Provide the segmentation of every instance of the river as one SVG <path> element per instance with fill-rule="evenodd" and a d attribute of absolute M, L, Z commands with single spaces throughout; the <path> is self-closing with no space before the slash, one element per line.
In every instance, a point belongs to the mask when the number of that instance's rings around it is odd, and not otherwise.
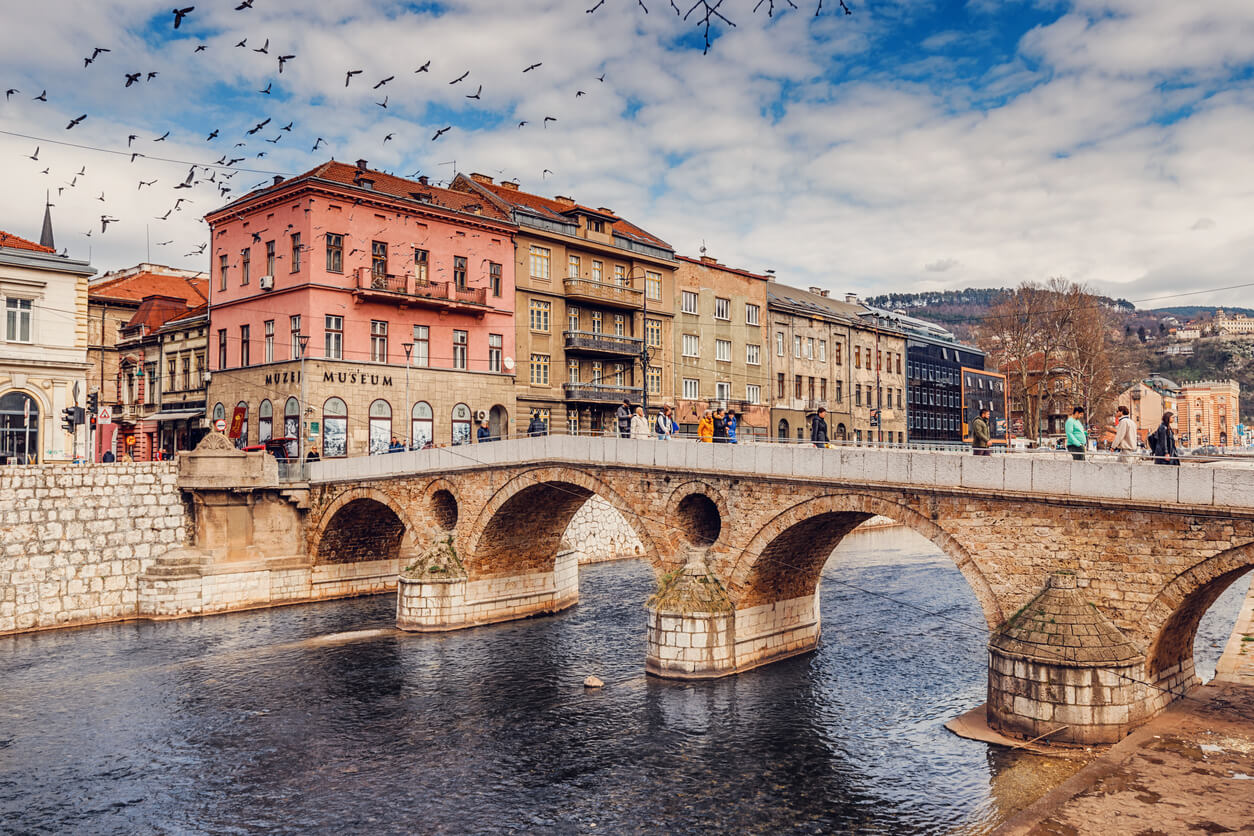
<path fill-rule="evenodd" d="M 987 635 L 973 595 L 956 569 L 927 542 L 899 528 L 850 535 L 829 562 L 820 588 L 824 634 L 818 651 L 736 677 L 693 684 L 644 676 L 644 602 L 654 587 L 649 568 L 635 561 L 584 567 L 580 606 L 559 615 L 447 634 L 401 634 L 393 630 L 393 595 L 157 623 L 138 622 L 0 638 L 0 833 L 831 833 L 983 833 L 1073 772 L 1083 761 L 1011 753 L 950 735 L 942 723 L 984 700 Z M 1237 613 L 1245 583 L 1239 582 L 1208 613 L 1197 642 L 1199 666 L 1209 676 Z M 605 679 L 605 690 L 588 693 L 580 683 L 590 673 Z"/>

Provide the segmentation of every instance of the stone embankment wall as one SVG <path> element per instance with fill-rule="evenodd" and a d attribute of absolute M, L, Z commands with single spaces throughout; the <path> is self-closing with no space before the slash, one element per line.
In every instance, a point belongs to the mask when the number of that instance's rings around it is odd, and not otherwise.
<path fill-rule="evenodd" d="M 635 557 L 643 554 L 643 548 L 635 532 L 623 517 L 607 500 L 595 495 L 573 516 L 564 537 L 564 547 L 575 551 L 580 565 Z"/>
<path fill-rule="evenodd" d="M 0 633 L 133 617 L 137 611 L 138 577 L 162 554 L 185 543 L 189 527 L 173 463 L 0 467 Z"/>

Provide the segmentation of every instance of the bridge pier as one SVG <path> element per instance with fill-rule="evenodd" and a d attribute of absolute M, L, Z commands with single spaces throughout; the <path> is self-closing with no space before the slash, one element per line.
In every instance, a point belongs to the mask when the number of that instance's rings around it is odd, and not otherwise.
<path fill-rule="evenodd" d="M 521 574 L 470 579 L 454 547 L 451 534 L 436 540 L 428 550 L 401 571 L 398 581 L 397 628 L 417 632 L 440 632 L 558 612 L 577 603 L 579 595 L 577 553 L 571 550 L 558 552 L 551 570 Z"/>

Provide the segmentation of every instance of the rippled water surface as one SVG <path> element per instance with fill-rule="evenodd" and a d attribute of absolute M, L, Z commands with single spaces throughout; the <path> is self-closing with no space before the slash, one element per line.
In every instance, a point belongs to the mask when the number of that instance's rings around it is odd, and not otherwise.
<path fill-rule="evenodd" d="M 824 634 L 817 652 L 722 681 L 682 684 L 644 677 L 644 602 L 654 585 L 645 565 L 624 562 L 583 569 L 581 605 L 557 616 L 448 634 L 414 635 L 392 631 L 394 598 L 385 596 L 171 622 L 109 626 L 0 638 L 0 832 L 95 833 L 684 833 L 924 833 L 983 832 L 1067 776 L 1077 762 L 1006 753 L 949 735 L 942 723 L 985 699 L 985 636 L 977 604 L 960 574 L 926 542 L 902 530 L 887 530 L 848 537 L 828 565 L 821 589 Z M 1239 583 L 1208 615 L 1197 647 L 1214 665 L 1246 585 Z M 581 679 L 594 672 L 608 683 L 603 692 L 584 692 Z"/>

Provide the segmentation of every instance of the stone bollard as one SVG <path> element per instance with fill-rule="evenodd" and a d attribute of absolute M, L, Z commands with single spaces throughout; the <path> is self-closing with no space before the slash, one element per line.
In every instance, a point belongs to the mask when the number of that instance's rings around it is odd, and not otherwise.
<path fill-rule="evenodd" d="M 692 549 L 683 568 L 663 578 L 659 590 L 646 605 L 648 616 L 646 672 L 669 678 L 713 678 L 735 673 L 735 616 L 732 605 L 722 584 L 707 568 L 702 550 Z"/>
<path fill-rule="evenodd" d="M 1072 572 L 1058 572 L 1049 577 L 1045 590 L 1014 615 L 992 637 L 989 644 L 987 720 L 990 726 L 1005 734 L 1027 740 L 1039 738 L 1045 744 L 1085 745 L 1117 742 L 1155 713 L 1163 704 L 1156 690 L 1144 682 L 1145 655 L 1105 616 L 1083 597 Z"/>

